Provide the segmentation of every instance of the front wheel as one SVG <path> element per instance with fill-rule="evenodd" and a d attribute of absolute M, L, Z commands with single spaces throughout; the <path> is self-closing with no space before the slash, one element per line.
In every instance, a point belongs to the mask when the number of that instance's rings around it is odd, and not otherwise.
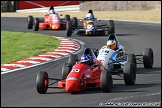
<path fill-rule="evenodd" d="M 101 90 L 104 92 L 111 92 L 113 83 L 112 77 L 110 73 L 108 71 L 104 70 L 101 72 L 100 80 L 101 84 Z"/>
<path fill-rule="evenodd" d="M 48 86 L 48 81 L 49 83 L 48 78 L 48 73 L 43 71 L 41 71 L 37 74 L 36 83 L 37 92 L 41 94 L 45 94 L 47 92 Z"/>

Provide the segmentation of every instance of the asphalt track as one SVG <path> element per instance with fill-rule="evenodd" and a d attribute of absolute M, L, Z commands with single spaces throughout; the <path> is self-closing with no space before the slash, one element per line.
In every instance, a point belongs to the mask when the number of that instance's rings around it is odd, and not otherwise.
<path fill-rule="evenodd" d="M 113 88 L 111 93 L 104 93 L 99 89 L 92 89 L 75 94 L 67 93 L 62 89 L 48 89 L 47 94 L 41 94 L 37 93 L 36 88 L 36 77 L 38 72 L 43 70 L 48 72 L 50 77 L 61 78 L 61 71 L 63 64 L 68 61 L 68 57 L 61 59 L 57 61 L 50 62 L 42 65 L 17 71 L 10 73 L 1 75 L 1 107 L 92 107 L 105 106 L 109 104 L 114 105 L 139 105 L 143 104 L 144 105 L 157 105 L 161 104 L 161 24 L 146 23 L 128 22 L 115 21 L 115 31 L 118 37 L 119 42 L 124 46 L 127 53 L 142 54 L 145 47 L 146 48 L 152 48 L 154 53 L 154 64 L 152 69 L 144 69 L 142 64 L 138 65 L 136 80 L 136 84 L 132 86 L 126 86 L 123 80 L 114 80 Z M 13 31 L 28 32 L 35 32 L 27 29 L 26 25 L 27 19 L 25 18 L 13 18 L 1 17 L 1 30 Z M 107 36 L 78 36 L 74 34 L 70 37 L 79 40 L 85 43 L 87 47 L 100 49 L 104 45 L 106 44 Z M 54 36 L 65 37 L 66 39 L 65 31 L 52 31 L 48 30 L 46 31 L 41 30 L 37 33 L 48 34 Z M 78 56 L 80 57 L 82 53 L 79 53 Z M 103 23 L 107 23 L 107 21 L 102 21 Z"/>

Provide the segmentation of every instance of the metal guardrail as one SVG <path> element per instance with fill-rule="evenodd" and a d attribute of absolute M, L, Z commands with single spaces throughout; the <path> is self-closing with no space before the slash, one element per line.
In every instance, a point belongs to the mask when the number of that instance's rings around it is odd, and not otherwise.
<path fill-rule="evenodd" d="M 66 11 L 73 12 L 79 12 L 80 10 L 80 5 L 72 5 L 68 6 L 60 6 L 54 7 L 55 11 L 58 12 L 62 11 L 62 12 Z M 23 12 L 23 13 L 26 12 L 47 12 L 49 9 L 49 7 L 44 7 L 46 8 L 39 8 L 29 9 L 17 10 L 15 11 L 20 13 Z"/>

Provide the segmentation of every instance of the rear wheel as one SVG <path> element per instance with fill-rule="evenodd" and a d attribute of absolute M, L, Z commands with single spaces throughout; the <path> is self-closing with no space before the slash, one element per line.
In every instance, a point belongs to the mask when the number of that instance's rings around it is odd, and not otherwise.
<path fill-rule="evenodd" d="M 115 33 L 115 28 L 114 21 L 113 20 L 109 20 L 108 23 L 108 35 L 113 34 L 111 33 Z"/>
<path fill-rule="evenodd" d="M 72 68 L 71 64 L 67 63 L 66 62 L 63 66 L 62 71 L 62 78 L 66 78 L 70 72 Z"/>
<path fill-rule="evenodd" d="M 68 63 L 74 65 L 78 59 L 78 56 L 74 54 L 71 54 L 69 58 Z"/>
<path fill-rule="evenodd" d="M 36 18 L 35 21 L 34 27 L 34 31 L 38 31 L 39 29 L 39 18 Z"/>
<path fill-rule="evenodd" d="M 70 15 L 65 15 L 65 21 L 70 20 Z"/>
<path fill-rule="evenodd" d="M 41 94 L 45 94 L 47 92 L 48 86 L 48 81 L 49 83 L 48 78 L 48 73 L 43 71 L 41 71 L 37 74 L 36 83 L 37 92 Z"/>
<path fill-rule="evenodd" d="M 127 57 L 127 61 L 130 62 L 134 63 L 135 69 L 137 69 L 136 58 L 134 54 L 128 54 Z"/>
<path fill-rule="evenodd" d="M 78 26 L 78 21 L 76 17 L 73 17 L 72 20 L 72 26 L 75 28 L 79 27 Z"/>
<path fill-rule="evenodd" d="M 72 33 L 72 23 L 69 19 L 66 23 L 66 29 L 67 37 L 70 37 Z"/>
<path fill-rule="evenodd" d="M 101 84 L 101 90 L 104 92 L 111 92 L 113 83 L 112 77 L 110 73 L 108 71 L 104 70 L 101 72 L 100 80 Z"/>
<path fill-rule="evenodd" d="M 33 16 L 29 15 L 31 16 L 28 16 L 27 21 L 27 27 L 28 29 L 32 29 L 33 27 Z"/>
<path fill-rule="evenodd" d="M 145 48 L 145 50 L 143 52 L 143 63 L 145 68 L 152 68 L 154 60 L 153 50 L 150 48 Z"/>
<path fill-rule="evenodd" d="M 124 80 L 126 85 L 133 85 L 135 83 L 136 79 L 136 72 L 135 68 L 134 63 L 130 62 L 127 62 L 124 66 L 124 74 L 123 72 L 124 76 Z"/>

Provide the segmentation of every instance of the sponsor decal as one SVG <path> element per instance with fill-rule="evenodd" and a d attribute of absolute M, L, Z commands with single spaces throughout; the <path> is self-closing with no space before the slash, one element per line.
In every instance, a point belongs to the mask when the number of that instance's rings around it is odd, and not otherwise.
<path fill-rule="evenodd" d="M 79 72 L 81 70 L 79 69 L 72 69 L 71 72 Z"/>
<path fill-rule="evenodd" d="M 66 80 L 78 80 L 74 77 L 69 77 L 71 78 L 67 78 Z"/>

